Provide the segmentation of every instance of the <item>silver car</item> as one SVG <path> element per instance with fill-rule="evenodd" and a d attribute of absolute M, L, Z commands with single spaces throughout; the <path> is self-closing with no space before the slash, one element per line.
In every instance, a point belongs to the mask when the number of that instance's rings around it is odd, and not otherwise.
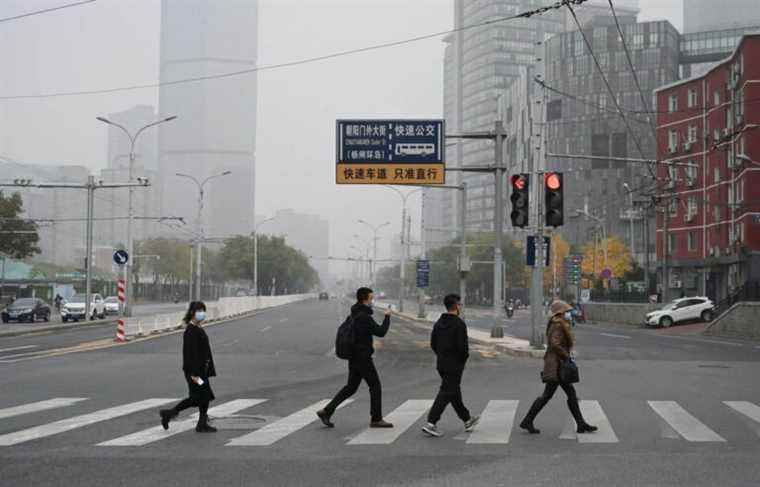
<path fill-rule="evenodd" d="M 120 303 L 117 296 L 110 296 L 105 299 L 105 311 L 106 315 L 119 315 L 120 311 Z"/>

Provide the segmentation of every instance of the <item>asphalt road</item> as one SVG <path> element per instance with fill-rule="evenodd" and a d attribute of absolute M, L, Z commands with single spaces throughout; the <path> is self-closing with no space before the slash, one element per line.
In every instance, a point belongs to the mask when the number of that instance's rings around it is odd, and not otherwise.
<path fill-rule="evenodd" d="M 590 420 L 603 427 L 599 433 L 579 439 L 567 429 L 569 417 L 561 391 L 535 421 L 543 434 L 531 437 L 515 427 L 541 389 L 538 360 L 513 358 L 473 344 L 463 387 L 465 401 L 473 413 L 485 415 L 482 427 L 467 435 L 450 409 L 438 425 L 447 433 L 442 439 L 425 438 L 419 430 L 439 384 L 425 329 L 395 320 L 390 334 L 379 345 L 375 360 L 383 382 L 383 406 L 388 418 L 398 424 L 392 438 L 368 434 L 368 395 L 363 385 L 351 404 L 335 413 L 336 429 L 322 429 L 308 407 L 333 395 L 345 382 L 345 363 L 332 356 L 335 327 L 345 312 L 334 302 L 310 301 L 264 311 L 254 317 L 208 327 L 219 376 L 212 380 L 217 399 L 213 405 L 227 407 L 227 412 L 211 413 L 220 432 L 203 436 L 174 423 L 168 433 L 143 432 L 158 425 L 158 403 L 179 399 L 187 392 L 179 369 L 181 334 L 170 335 L 117 347 L 0 364 L 0 486 L 90 485 L 143 486 L 168 485 L 283 485 L 544 486 L 756 486 L 760 480 L 760 386 L 760 349 L 707 343 L 689 335 L 670 340 L 656 333 L 610 332 L 632 338 L 604 337 L 599 329 L 578 329 L 578 349 L 582 380 L 578 390 Z M 27 405 L 56 398 L 87 398 L 68 404 Z M 471 317 L 471 326 L 488 326 Z M 0 340 L 0 349 L 8 348 L 8 340 Z"/>

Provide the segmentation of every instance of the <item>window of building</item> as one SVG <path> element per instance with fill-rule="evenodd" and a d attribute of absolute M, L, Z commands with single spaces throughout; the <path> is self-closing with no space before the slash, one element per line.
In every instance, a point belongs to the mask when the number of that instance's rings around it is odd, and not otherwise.
<path fill-rule="evenodd" d="M 678 144 L 678 132 L 675 130 L 669 130 L 668 137 L 668 147 L 670 151 L 671 152 L 675 152 L 676 149 Z"/>
<path fill-rule="evenodd" d="M 695 125 L 691 125 L 688 127 L 687 140 L 688 142 L 692 143 L 696 143 L 697 141 L 697 126 Z"/>
<path fill-rule="evenodd" d="M 677 247 L 677 234 L 675 233 L 670 233 L 668 236 L 668 254 L 672 254 Z"/>
<path fill-rule="evenodd" d="M 687 166 L 685 170 L 686 178 L 686 182 L 688 186 L 692 186 L 695 184 L 697 176 L 697 168 L 694 161 L 690 161 L 690 164 L 695 164 L 694 166 Z"/>
<path fill-rule="evenodd" d="M 675 112 L 678 110 L 677 95 L 670 95 L 668 101 L 668 111 L 671 113 Z"/>
<path fill-rule="evenodd" d="M 721 213 L 720 206 L 716 205 L 715 205 L 713 209 L 713 220 L 715 223 L 720 222 L 721 218 Z"/>
<path fill-rule="evenodd" d="M 677 217 L 678 213 L 678 201 L 674 198 L 672 198 L 669 204 L 669 213 L 671 217 L 672 218 L 673 218 Z"/>
<path fill-rule="evenodd" d="M 697 91 L 694 89 L 689 89 L 688 91 L 688 95 L 687 104 L 689 108 L 694 108 L 697 104 Z"/>
<path fill-rule="evenodd" d="M 742 203 L 744 200 L 744 181 L 743 179 L 739 179 L 736 183 L 736 203 Z"/>
<path fill-rule="evenodd" d="M 716 184 L 720 182 L 721 178 L 721 172 L 720 167 L 716 166 L 714 169 L 714 181 Z"/>
<path fill-rule="evenodd" d="M 689 251 L 693 251 L 697 250 L 697 247 L 698 235 L 696 231 L 692 231 L 688 233 L 688 249 Z"/>
<path fill-rule="evenodd" d="M 697 201 L 696 197 L 690 196 L 687 201 L 686 220 L 691 222 L 695 218 L 698 212 Z"/>
<path fill-rule="evenodd" d="M 716 106 L 720 105 L 721 99 L 719 90 L 715 90 L 714 93 L 714 105 Z"/>
<path fill-rule="evenodd" d="M 721 133 L 720 135 L 720 130 L 716 128 L 717 129 L 714 129 L 713 137 L 716 142 L 720 139 Z"/>

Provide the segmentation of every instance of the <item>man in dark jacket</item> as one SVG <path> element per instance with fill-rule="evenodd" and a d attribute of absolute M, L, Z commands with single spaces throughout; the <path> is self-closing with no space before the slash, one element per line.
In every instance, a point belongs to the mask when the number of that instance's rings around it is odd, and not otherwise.
<path fill-rule="evenodd" d="M 373 336 L 382 337 L 387 334 L 390 324 L 391 309 L 386 310 L 382 325 L 378 325 L 372 317 L 373 311 L 372 307 L 373 291 L 365 286 L 357 290 L 357 303 L 351 307 L 351 315 L 353 319 L 354 339 L 354 350 L 348 365 L 349 372 L 347 383 L 325 408 L 316 413 L 326 427 L 335 427 L 330 418 L 340 404 L 356 392 L 362 380 L 366 382 L 370 390 L 371 419 L 370 428 L 390 428 L 394 425 L 383 420 L 381 404 L 381 384 L 373 362 L 372 356 L 374 352 L 373 343 Z"/>
<path fill-rule="evenodd" d="M 443 299 L 447 312 L 443 314 L 435 324 L 431 336 L 431 347 L 437 357 L 437 369 L 442 381 L 438 394 L 428 415 L 427 423 L 422 429 L 426 434 L 436 437 L 442 436 L 436 425 L 447 405 L 451 403 L 460 419 L 465 423 L 465 431 L 471 431 L 479 420 L 479 416 L 472 416 L 463 403 L 461 389 L 461 381 L 466 362 L 469 356 L 468 338 L 466 325 L 460 317 L 461 309 L 461 297 L 455 294 L 450 294 Z"/>

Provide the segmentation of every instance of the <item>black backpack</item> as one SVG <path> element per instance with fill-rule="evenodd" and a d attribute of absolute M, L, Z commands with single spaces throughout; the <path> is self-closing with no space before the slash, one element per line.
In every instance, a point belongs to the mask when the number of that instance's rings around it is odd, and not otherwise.
<path fill-rule="evenodd" d="M 337 331 L 335 343 L 335 352 L 337 357 L 341 359 L 348 360 L 352 358 L 354 352 L 355 342 L 354 344 L 355 337 L 353 323 L 354 325 L 354 319 L 350 314 L 339 327 Z"/>

